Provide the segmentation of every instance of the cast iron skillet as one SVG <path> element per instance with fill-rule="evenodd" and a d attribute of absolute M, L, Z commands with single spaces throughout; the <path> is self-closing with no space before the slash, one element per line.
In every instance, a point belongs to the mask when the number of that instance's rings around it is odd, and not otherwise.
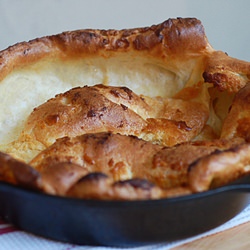
<path fill-rule="evenodd" d="M 39 193 L 23 189 L 4 183 L 0 183 L 0 214 L 4 220 L 14 225 L 23 230 L 45 237 L 52 239 L 70 243 L 88 245 L 102 245 L 127 247 L 173 241 L 202 233 L 220 225 L 232 218 L 246 207 L 250 200 L 250 174 L 238 181 L 226 186 L 212 190 L 196 194 L 175 198 L 157 200 L 135 201 L 110 201 L 84 200 L 58 197 Z"/>

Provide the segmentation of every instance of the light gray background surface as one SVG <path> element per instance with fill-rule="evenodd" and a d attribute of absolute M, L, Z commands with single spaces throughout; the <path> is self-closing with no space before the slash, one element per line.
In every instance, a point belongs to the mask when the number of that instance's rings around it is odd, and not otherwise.
<path fill-rule="evenodd" d="M 231 56 L 250 61 L 250 0 L 155 0 L 39 0 L 0 0 L 0 51 L 5 48 L 18 42 L 25 41 L 38 37 L 59 33 L 63 31 L 88 28 L 101 29 L 119 29 L 146 26 L 159 23 L 169 18 L 180 17 L 196 17 L 201 20 L 205 28 L 209 41 L 215 49 L 225 51 Z"/>

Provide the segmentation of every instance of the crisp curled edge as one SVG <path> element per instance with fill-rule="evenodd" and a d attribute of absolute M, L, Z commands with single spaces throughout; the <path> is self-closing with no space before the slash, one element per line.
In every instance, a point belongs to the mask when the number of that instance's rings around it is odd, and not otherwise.
<path fill-rule="evenodd" d="M 221 186 L 242 176 L 250 171 L 250 143 L 245 143 L 223 151 L 217 150 L 211 154 L 196 161 L 190 165 L 189 176 L 189 181 L 191 188 L 193 192 L 200 192 L 205 191 L 213 187 Z"/>
<path fill-rule="evenodd" d="M 201 56 L 205 58 L 205 67 L 202 73 L 205 82 L 214 84 L 220 90 L 226 90 L 231 92 L 235 92 L 242 88 L 250 79 L 250 63 L 230 57 L 225 53 L 213 49 L 206 36 L 204 28 L 201 22 L 195 18 L 178 18 L 176 19 L 169 19 L 157 25 L 153 25 L 149 27 L 118 30 L 100 30 L 88 29 L 64 32 L 60 34 L 38 38 L 30 41 L 16 44 L 0 52 L 0 80 L 4 79 L 12 70 L 32 64 L 44 59 L 53 59 L 57 58 L 63 60 L 75 58 L 94 57 L 101 57 L 108 58 L 119 54 L 131 52 L 137 55 L 149 56 L 153 58 L 157 58 L 167 64 L 175 58 L 180 61 L 186 60 L 190 57 L 197 57 Z"/>
<path fill-rule="evenodd" d="M 135 137 L 109 133 L 99 133 L 95 134 L 87 134 L 73 138 L 62 138 L 35 158 L 30 165 L 19 161 L 6 154 L 0 153 L 0 180 L 16 185 L 50 194 L 77 198 L 107 200 L 134 200 L 167 198 L 181 196 L 204 191 L 226 184 L 250 172 L 250 144 L 239 140 L 222 142 L 218 140 L 207 143 L 203 142 L 185 143 L 176 147 L 166 148 L 141 140 Z M 121 147 L 130 149 L 130 153 L 121 151 Z M 189 157 L 182 157 L 185 150 L 189 152 Z"/>
<path fill-rule="evenodd" d="M 234 93 L 238 92 L 241 88 L 245 87 L 250 80 L 250 63 L 245 61 L 236 59 L 229 56 L 227 54 L 220 51 L 214 51 L 208 58 L 205 69 L 203 73 L 203 77 L 205 82 L 211 83 L 217 88 L 221 91 L 226 91 Z"/>
<path fill-rule="evenodd" d="M 14 69 L 34 63 L 45 58 L 61 58 L 62 60 L 68 58 L 76 58 L 92 56 L 101 56 L 107 58 L 117 53 L 121 53 L 134 52 L 138 54 L 142 52 L 155 57 L 163 56 L 168 58 L 177 55 L 182 55 L 187 53 L 198 54 L 206 49 L 211 48 L 207 41 L 203 27 L 200 21 L 194 18 L 179 18 L 175 19 L 169 19 L 157 25 L 153 25 L 149 27 L 118 30 L 107 30 L 87 29 L 64 32 L 60 34 L 38 38 L 30 41 L 16 44 L 0 52 L 0 62 L 1 80 Z"/>

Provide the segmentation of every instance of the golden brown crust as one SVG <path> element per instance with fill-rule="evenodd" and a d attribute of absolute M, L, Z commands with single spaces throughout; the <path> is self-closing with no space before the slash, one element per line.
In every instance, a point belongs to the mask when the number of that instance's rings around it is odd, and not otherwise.
<path fill-rule="evenodd" d="M 73 186 L 68 191 L 65 195 L 71 197 L 89 199 L 112 200 L 130 200 L 153 199 L 158 199 L 163 197 L 163 191 L 158 187 L 148 181 L 144 179 L 133 179 L 121 181 L 114 182 L 107 176 L 101 173 L 92 173 L 85 176 L 81 179 Z"/>
<path fill-rule="evenodd" d="M 245 144 L 245 143 L 223 151 L 219 150 L 214 151 L 212 154 L 197 160 L 190 166 L 189 181 L 191 188 L 194 192 L 200 192 L 205 191 L 209 189 L 224 185 L 242 176 L 250 171 L 250 160 L 249 156 L 250 152 L 250 144 Z"/>
<path fill-rule="evenodd" d="M 133 111 L 130 106 L 136 106 L 138 110 L 140 109 L 142 113 L 148 113 L 149 107 L 143 100 L 127 88 L 107 87 L 100 85 L 92 87 L 86 86 L 82 88 L 75 88 L 62 94 L 58 95 L 44 104 L 34 109 L 34 110 L 28 119 L 23 133 L 28 133 L 47 147 L 56 141 L 56 139 L 66 136 L 75 136 L 86 133 L 109 131 L 112 131 L 117 133 L 139 135 L 140 131 L 144 127 L 146 122 L 140 115 Z M 115 100 L 111 100 L 106 97 L 109 95 L 113 95 Z M 102 93 L 105 88 L 107 93 Z"/>
<path fill-rule="evenodd" d="M 65 195 L 66 192 L 85 175 L 89 172 L 84 168 L 78 165 L 68 162 L 63 162 L 56 164 L 47 166 L 46 168 L 39 172 L 38 173 L 40 174 L 42 181 L 42 188 L 41 188 L 44 192 L 55 195 Z"/>
<path fill-rule="evenodd" d="M 158 188 L 145 190 L 137 189 L 132 191 L 131 199 L 138 198 L 159 198 L 183 195 L 182 191 L 185 193 L 200 190 L 192 188 L 197 181 L 202 181 L 200 185 L 204 185 L 202 174 L 193 174 L 195 170 L 194 164 L 205 158 L 212 158 L 212 155 L 220 150 L 226 154 L 230 151 L 238 152 L 237 146 L 242 144 L 242 140 L 216 140 L 208 143 L 204 142 L 186 143 L 171 147 L 165 148 L 139 139 L 135 137 L 109 133 L 96 133 L 94 134 L 86 134 L 72 138 L 67 137 L 59 139 L 51 146 L 42 152 L 29 163 L 38 171 L 42 173 L 48 168 L 52 168 L 61 163 L 76 164 L 82 167 L 86 173 L 100 172 L 108 176 L 105 178 L 99 178 L 89 181 L 80 181 L 71 186 L 70 196 L 106 199 L 124 199 L 129 195 L 125 193 L 125 186 L 113 186 L 114 182 L 132 179 L 144 179 L 154 184 Z M 230 169 L 229 177 L 239 176 L 249 170 L 244 167 L 246 154 L 240 154 L 238 157 L 238 162 L 243 165 Z M 203 172 L 208 173 L 206 178 L 211 180 L 202 191 L 209 190 L 215 171 L 220 170 L 215 167 Z M 197 171 L 202 171 L 204 164 L 201 164 L 201 166 L 197 167 Z M 84 188 L 89 185 L 91 186 L 90 190 Z M 224 179 L 225 183 L 232 179 Z M 122 183 L 130 185 L 128 182 Z M 223 160 L 224 156 L 219 159 Z"/>
<path fill-rule="evenodd" d="M 218 140 L 207 142 L 203 141 L 183 144 L 167 148 L 144 141 L 134 137 L 108 133 L 97 133 L 93 134 L 86 134 L 72 138 L 67 137 L 59 139 L 52 145 L 41 153 L 31 161 L 30 165 L 21 162 L 5 154 L 0 154 L 1 168 L 1 180 L 51 194 L 85 199 L 120 200 L 155 199 L 180 196 L 203 191 L 223 185 L 249 172 L 249 154 L 250 146 L 240 139 L 232 140 Z"/>
<path fill-rule="evenodd" d="M 137 177 L 142 177 L 146 174 L 143 170 L 147 171 L 146 165 L 150 163 L 156 151 L 163 147 L 144 141 L 132 136 L 124 136 L 107 132 L 102 133 L 86 134 L 76 137 L 66 137 L 58 139 L 55 143 L 36 156 L 30 163 L 35 168 L 39 171 L 46 169 L 49 165 L 53 165 L 62 162 L 71 162 L 83 166 L 90 172 L 102 172 L 105 174 L 112 175 L 114 180 L 120 180 L 129 178 L 132 174 L 141 176 Z M 132 165 L 136 167 L 132 173 L 130 168 Z"/>
<path fill-rule="evenodd" d="M 207 65 L 203 73 L 203 75 L 205 82 L 213 83 L 221 92 L 225 90 L 231 92 L 236 92 L 245 86 L 250 79 L 250 74 L 249 76 L 250 68 L 250 64 L 244 61 L 229 57 L 227 54 L 220 51 L 214 51 L 208 59 Z"/>
<path fill-rule="evenodd" d="M 20 137 L 17 141 L 11 144 L 12 152 L 15 147 L 19 152 L 26 151 L 26 146 L 23 151 L 24 145 L 33 145 L 33 151 L 37 152 L 37 147 L 41 149 L 41 143 L 45 149 L 55 142 L 57 138 L 67 136 L 72 137 L 87 133 L 111 131 L 117 133 L 136 136 L 141 138 L 167 146 L 172 146 L 182 142 L 189 141 L 199 134 L 207 121 L 209 112 L 207 106 L 195 101 L 190 100 L 175 99 L 149 98 L 137 95 L 127 87 L 115 87 L 100 85 L 90 86 L 74 88 L 49 100 L 35 109 L 28 118 Z"/>
<path fill-rule="evenodd" d="M 42 182 L 40 174 L 33 168 L 27 164 L 19 161 L 10 156 L 10 155 L 0 152 L 0 180 L 3 181 L 16 185 L 19 185 L 23 187 L 34 189 L 41 188 L 42 186 Z"/>

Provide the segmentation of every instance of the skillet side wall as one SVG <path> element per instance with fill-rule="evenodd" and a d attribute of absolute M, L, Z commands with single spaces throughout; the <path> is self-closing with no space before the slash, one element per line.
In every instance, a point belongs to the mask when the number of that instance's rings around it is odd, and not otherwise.
<path fill-rule="evenodd" d="M 133 202 L 103 201 L 68 199 L 40 194 L 14 187 L 10 185 L 0 183 L 0 213 L 5 221 L 13 224 L 21 229 L 50 239 L 82 245 L 102 245 L 127 247 L 171 241 L 181 239 L 202 233 L 218 226 L 232 218 L 246 207 L 249 201 L 249 193 L 230 190 L 221 193 L 220 190 L 213 190 L 206 193 L 177 198 L 153 201 L 137 201 Z"/>

